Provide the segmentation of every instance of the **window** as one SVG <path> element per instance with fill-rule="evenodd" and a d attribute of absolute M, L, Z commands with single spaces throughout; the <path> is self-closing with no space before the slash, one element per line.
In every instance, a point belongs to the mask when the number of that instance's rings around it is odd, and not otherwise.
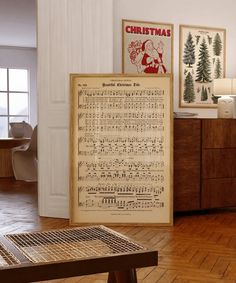
<path fill-rule="evenodd" d="M 9 129 L 9 122 L 19 122 L 23 121 L 29 122 L 29 91 L 28 70 L 24 69 L 18 69 L 0 68 L 0 137 L 8 137 Z"/>

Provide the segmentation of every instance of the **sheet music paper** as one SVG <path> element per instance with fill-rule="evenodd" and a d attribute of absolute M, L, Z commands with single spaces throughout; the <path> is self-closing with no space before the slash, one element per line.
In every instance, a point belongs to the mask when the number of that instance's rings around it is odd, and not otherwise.
<path fill-rule="evenodd" d="M 172 218 L 171 173 L 171 77 L 167 76 L 87 76 L 73 75 L 72 80 L 72 147 L 72 212 L 71 219 L 73 223 L 170 223 Z"/>

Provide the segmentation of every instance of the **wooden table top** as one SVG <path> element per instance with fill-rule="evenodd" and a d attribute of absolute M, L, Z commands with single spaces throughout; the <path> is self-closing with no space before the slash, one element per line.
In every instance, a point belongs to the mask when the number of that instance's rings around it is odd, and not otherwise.
<path fill-rule="evenodd" d="M 0 149 L 5 148 L 12 148 L 18 146 L 19 146 L 26 143 L 30 141 L 30 138 L 0 138 Z"/>

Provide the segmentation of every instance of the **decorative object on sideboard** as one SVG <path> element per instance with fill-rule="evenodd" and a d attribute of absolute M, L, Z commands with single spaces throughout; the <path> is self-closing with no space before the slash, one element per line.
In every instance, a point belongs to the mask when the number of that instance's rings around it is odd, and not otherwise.
<path fill-rule="evenodd" d="M 236 118 L 236 79 L 234 78 L 232 82 L 232 91 L 233 97 L 232 95 L 233 101 L 233 105 L 234 111 L 233 109 L 234 113 L 234 118 Z"/>
<path fill-rule="evenodd" d="M 198 115 L 198 113 L 188 112 L 174 112 L 174 118 L 190 118 L 197 117 Z"/>
<path fill-rule="evenodd" d="M 233 86 L 235 79 L 225 78 L 221 79 L 215 79 L 213 83 L 214 93 L 215 96 L 219 96 L 218 103 L 218 109 L 217 114 L 218 112 L 218 118 L 233 118 L 234 110 L 234 99 L 230 96 L 235 96 L 236 94 L 236 87 L 233 87 Z"/>

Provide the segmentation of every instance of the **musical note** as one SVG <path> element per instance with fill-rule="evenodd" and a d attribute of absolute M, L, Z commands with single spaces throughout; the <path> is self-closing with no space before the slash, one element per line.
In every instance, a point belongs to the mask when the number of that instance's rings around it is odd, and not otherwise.
<path fill-rule="evenodd" d="M 133 185 L 101 184 L 101 183 L 96 186 L 91 186 L 79 187 L 78 189 L 80 193 L 78 204 L 81 208 L 87 210 L 85 208 L 106 210 L 106 209 L 129 210 L 142 210 L 144 209 L 149 210 L 154 207 L 164 207 L 164 203 L 159 199 L 164 191 L 164 186 L 159 186 L 155 187 L 151 185 Z M 88 195 L 90 196 L 89 200 L 88 198 L 83 199 L 83 195 Z"/>

